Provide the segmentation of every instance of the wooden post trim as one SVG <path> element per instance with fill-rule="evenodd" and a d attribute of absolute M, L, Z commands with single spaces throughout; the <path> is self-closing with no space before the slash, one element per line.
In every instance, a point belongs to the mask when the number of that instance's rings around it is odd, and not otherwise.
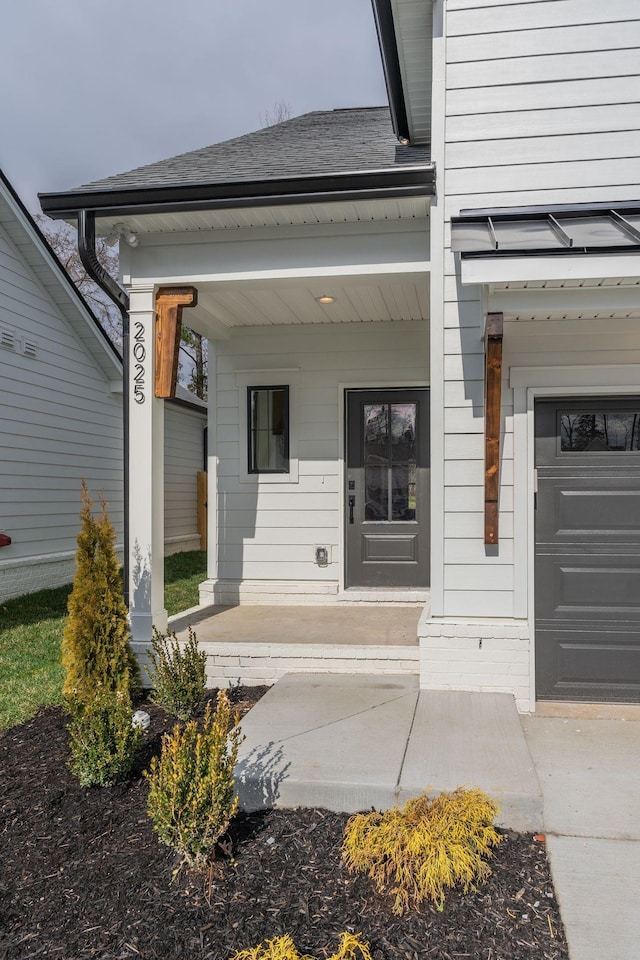
<path fill-rule="evenodd" d="M 166 399 L 175 397 L 177 381 L 178 361 L 182 322 L 182 311 L 184 307 L 192 307 L 197 305 L 197 289 L 191 285 L 181 287 L 159 287 L 156 296 L 155 381 L 155 397 Z"/>
<path fill-rule="evenodd" d="M 197 529 L 200 536 L 200 550 L 207 550 L 208 546 L 208 516 L 207 512 L 208 502 L 208 473 L 200 470 L 197 474 Z"/>
<path fill-rule="evenodd" d="M 498 511 L 500 468 L 500 443 L 503 319 L 503 313 L 489 313 L 487 317 L 485 339 L 485 382 L 484 386 L 485 412 L 485 501 L 484 540 L 485 544 L 497 544 L 499 540 L 498 521 Z"/>

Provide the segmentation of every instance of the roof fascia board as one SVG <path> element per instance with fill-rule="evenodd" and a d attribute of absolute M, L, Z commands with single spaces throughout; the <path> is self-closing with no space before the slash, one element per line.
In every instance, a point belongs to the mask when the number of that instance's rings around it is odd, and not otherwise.
<path fill-rule="evenodd" d="M 410 140 L 410 132 L 396 36 L 392 4 L 391 0 L 372 0 L 373 11 L 382 61 L 383 70 L 391 114 L 393 129 L 399 140 Z"/>
<path fill-rule="evenodd" d="M 0 168 L 0 190 L 5 201 L 30 242 L 39 250 L 43 260 L 60 285 L 72 308 L 81 317 L 84 324 L 91 332 L 99 349 L 100 357 L 108 360 L 107 367 L 111 369 L 115 368 L 121 376 L 122 362 L 119 352 L 98 321 L 86 301 L 60 263 L 49 243 L 2 170 Z"/>
<path fill-rule="evenodd" d="M 461 258 L 461 281 L 463 285 L 472 284 L 496 284 L 512 282 L 563 280 L 604 279 L 623 277 L 634 277 L 638 275 L 638 256 L 621 254 L 619 250 L 615 255 L 593 255 L 575 254 L 567 256 L 542 255 L 538 256 L 469 258 Z"/>
<path fill-rule="evenodd" d="M 139 213 L 154 213 L 259 206 L 278 204 L 298 204 L 328 201 L 348 201 L 356 199 L 381 199 L 397 196 L 429 196 L 434 194 L 435 169 L 433 164 L 400 168 L 396 170 L 340 174 L 329 177 L 299 178 L 277 181 L 266 181 L 230 184 L 199 184 L 114 190 L 93 190 L 39 194 L 42 210 L 53 218 L 74 218 L 78 210 L 85 209 L 115 215 L 124 214 L 134 209 Z"/>

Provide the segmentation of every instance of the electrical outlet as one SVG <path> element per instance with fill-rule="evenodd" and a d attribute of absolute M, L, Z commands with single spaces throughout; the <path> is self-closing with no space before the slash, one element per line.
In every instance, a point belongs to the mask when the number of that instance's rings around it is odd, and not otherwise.
<path fill-rule="evenodd" d="M 330 547 L 325 545 L 314 545 L 314 558 L 316 563 L 320 566 L 326 566 L 331 562 Z"/>

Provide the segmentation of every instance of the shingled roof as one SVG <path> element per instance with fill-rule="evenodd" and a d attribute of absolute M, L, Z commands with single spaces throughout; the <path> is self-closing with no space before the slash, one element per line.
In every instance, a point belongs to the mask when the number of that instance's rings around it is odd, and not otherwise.
<path fill-rule="evenodd" d="M 354 196 L 426 195 L 433 192 L 435 172 L 428 147 L 412 147 L 399 142 L 394 135 L 388 106 L 314 112 L 238 137 L 81 186 L 62 193 L 40 194 L 42 210 L 51 216 L 73 218 L 80 209 L 95 211 L 97 215 L 120 214 L 134 209 L 143 213 L 254 204 L 316 202 L 323 199 L 348 199 Z"/>
<path fill-rule="evenodd" d="M 254 132 L 84 185 L 78 191 L 133 188 L 212 183 L 231 183 L 355 172 L 396 169 L 400 166 L 428 164 L 430 160 L 428 149 L 400 145 L 394 134 L 388 106 L 312 112 Z"/>

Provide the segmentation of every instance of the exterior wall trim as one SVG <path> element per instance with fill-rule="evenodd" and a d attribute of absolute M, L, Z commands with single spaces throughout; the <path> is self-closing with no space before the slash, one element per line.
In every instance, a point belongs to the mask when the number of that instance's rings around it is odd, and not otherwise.
<path fill-rule="evenodd" d="M 446 210 L 445 212 L 446 184 L 445 143 L 446 123 L 446 22 L 444 0 L 435 0 L 433 10 L 432 69 L 432 159 L 437 169 L 437 191 L 430 205 L 429 217 L 431 274 L 430 279 L 430 317 L 431 491 L 431 610 L 434 617 L 444 614 L 444 565 L 445 547 L 444 524 L 444 426 L 445 410 L 444 345 Z"/>
<path fill-rule="evenodd" d="M 636 275 L 638 267 L 638 255 L 579 255 L 573 254 L 557 257 L 551 256 L 473 259 L 461 259 L 461 281 L 463 285 L 472 284 L 498 284 L 502 283 L 580 279 L 613 278 Z"/>

